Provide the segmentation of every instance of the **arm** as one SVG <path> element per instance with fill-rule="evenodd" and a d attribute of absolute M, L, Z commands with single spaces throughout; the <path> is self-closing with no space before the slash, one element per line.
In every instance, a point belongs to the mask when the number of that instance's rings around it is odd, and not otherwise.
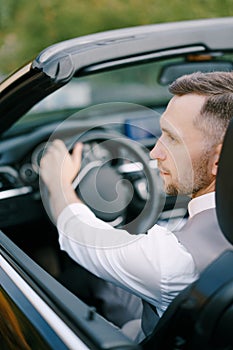
<path fill-rule="evenodd" d="M 151 229 L 147 235 L 132 235 L 121 229 L 114 229 L 108 224 L 100 220 L 80 201 L 72 187 L 72 181 L 80 168 L 82 147 L 78 143 L 70 156 L 63 142 L 55 141 L 41 162 L 41 175 L 49 191 L 59 234 L 59 241 L 61 248 L 67 252 L 73 260 L 99 276 L 131 291 L 152 303 L 162 312 L 177 292 L 196 277 L 192 257 L 181 246 L 173 234 L 162 227 L 156 226 Z M 174 292 L 174 283 L 176 286 Z"/>
<path fill-rule="evenodd" d="M 141 264 L 141 269 L 137 269 L 138 261 L 138 255 L 140 254 L 143 260 L 146 255 L 145 250 L 147 246 L 141 247 L 136 243 L 145 239 L 145 235 L 138 236 L 130 235 L 127 231 L 115 229 L 108 224 L 98 219 L 81 201 L 77 196 L 72 186 L 72 181 L 79 171 L 81 162 L 82 145 L 77 143 L 71 156 L 61 140 L 55 140 L 49 148 L 46 154 L 41 161 L 41 176 L 47 187 L 50 195 L 50 202 L 58 228 L 60 246 L 64 250 L 77 262 L 99 276 L 106 279 L 131 289 L 137 279 L 145 277 L 145 272 L 150 270 L 147 262 Z M 154 277 L 153 284 L 158 282 L 156 276 L 160 279 L 160 274 L 158 271 Z M 139 288 L 134 286 L 133 289 L 136 290 Z"/>
<path fill-rule="evenodd" d="M 59 234 L 59 241 L 61 249 L 67 252 L 72 259 L 96 275 L 117 285 L 122 287 L 155 305 L 160 315 L 164 312 L 166 308 L 173 298 L 188 284 L 193 282 L 197 277 L 193 260 L 191 255 L 179 243 L 174 235 L 166 229 L 156 225 L 150 230 L 147 235 L 131 235 L 123 229 L 115 229 L 97 218 L 85 205 L 76 203 L 66 207 L 59 217 L 57 225 Z"/>

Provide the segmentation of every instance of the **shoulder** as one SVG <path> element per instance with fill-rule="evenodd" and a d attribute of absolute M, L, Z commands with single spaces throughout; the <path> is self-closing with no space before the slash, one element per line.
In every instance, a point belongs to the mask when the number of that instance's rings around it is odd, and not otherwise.
<path fill-rule="evenodd" d="M 195 270 L 195 266 L 193 258 L 189 251 L 180 243 L 175 234 L 166 228 L 162 227 L 156 224 L 153 228 L 148 231 L 148 245 L 151 247 L 150 250 L 152 254 L 154 246 L 154 253 L 159 254 L 159 259 L 161 263 L 161 270 L 162 274 L 171 277 L 177 275 L 178 277 L 181 273 L 188 274 L 196 274 Z"/>

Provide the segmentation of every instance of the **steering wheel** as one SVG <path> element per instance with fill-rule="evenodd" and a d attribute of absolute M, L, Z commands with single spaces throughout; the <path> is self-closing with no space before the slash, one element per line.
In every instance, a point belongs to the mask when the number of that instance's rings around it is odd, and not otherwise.
<path fill-rule="evenodd" d="M 73 182 L 73 187 L 77 194 L 82 200 L 95 214 L 99 218 L 112 224 L 112 226 L 124 229 L 133 234 L 145 233 L 150 228 L 154 225 L 164 205 L 165 197 L 157 170 L 149 165 L 149 158 L 148 153 L 138 143 L 123 136 L 117 133 L 108 133 L 101 130 L 92 130 L 73 138 L 66 142 L 67 148 L 71 151 L 76 142 L 81 142 L 84 144 L 82 165 L 79 173 Z M 136 183 L 141 185 L 144 189 L 143 207 L 136 216 L 127 221 L 127 209 L 133 202 L 135 198 Z M 40 182 L 41 191 L 41 196 L 46 210 L 51 219 L 51 210 L 49 202 L 49 196 L 46 188 L 42 181 Z M 132 176 L 132 166 L 134 176 L 137 180 L 136 182 L 128 177 L 130 173 Z M 132 164 L 131 158 L 135 159 Z"/>

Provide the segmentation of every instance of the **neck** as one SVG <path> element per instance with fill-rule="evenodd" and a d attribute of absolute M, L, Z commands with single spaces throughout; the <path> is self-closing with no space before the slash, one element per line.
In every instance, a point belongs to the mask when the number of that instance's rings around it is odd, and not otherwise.
<path fill-rule="evenodd" d="M 192 194 L 192 198 L 195 198 L 205 194 L 210 193 L 215 191 L 215 182 L 216 184 L 215 180 L 208 185 L 210 186 L 207 186 L 207 187 L 200 190 L 196 193 Z"/>

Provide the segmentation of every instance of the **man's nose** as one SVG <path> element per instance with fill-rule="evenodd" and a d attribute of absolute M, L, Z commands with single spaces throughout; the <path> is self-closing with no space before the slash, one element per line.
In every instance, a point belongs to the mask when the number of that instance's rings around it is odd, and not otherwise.
<path fill-rule="evenodd" d="M 153 149 L 152 149 L 150 153 L 150 157 L 153 159 L 161 160 L 165 160 L 166 156 L 166 153 L 162 144 L 160 140 L 159 138 L 155 145 Z"/>

